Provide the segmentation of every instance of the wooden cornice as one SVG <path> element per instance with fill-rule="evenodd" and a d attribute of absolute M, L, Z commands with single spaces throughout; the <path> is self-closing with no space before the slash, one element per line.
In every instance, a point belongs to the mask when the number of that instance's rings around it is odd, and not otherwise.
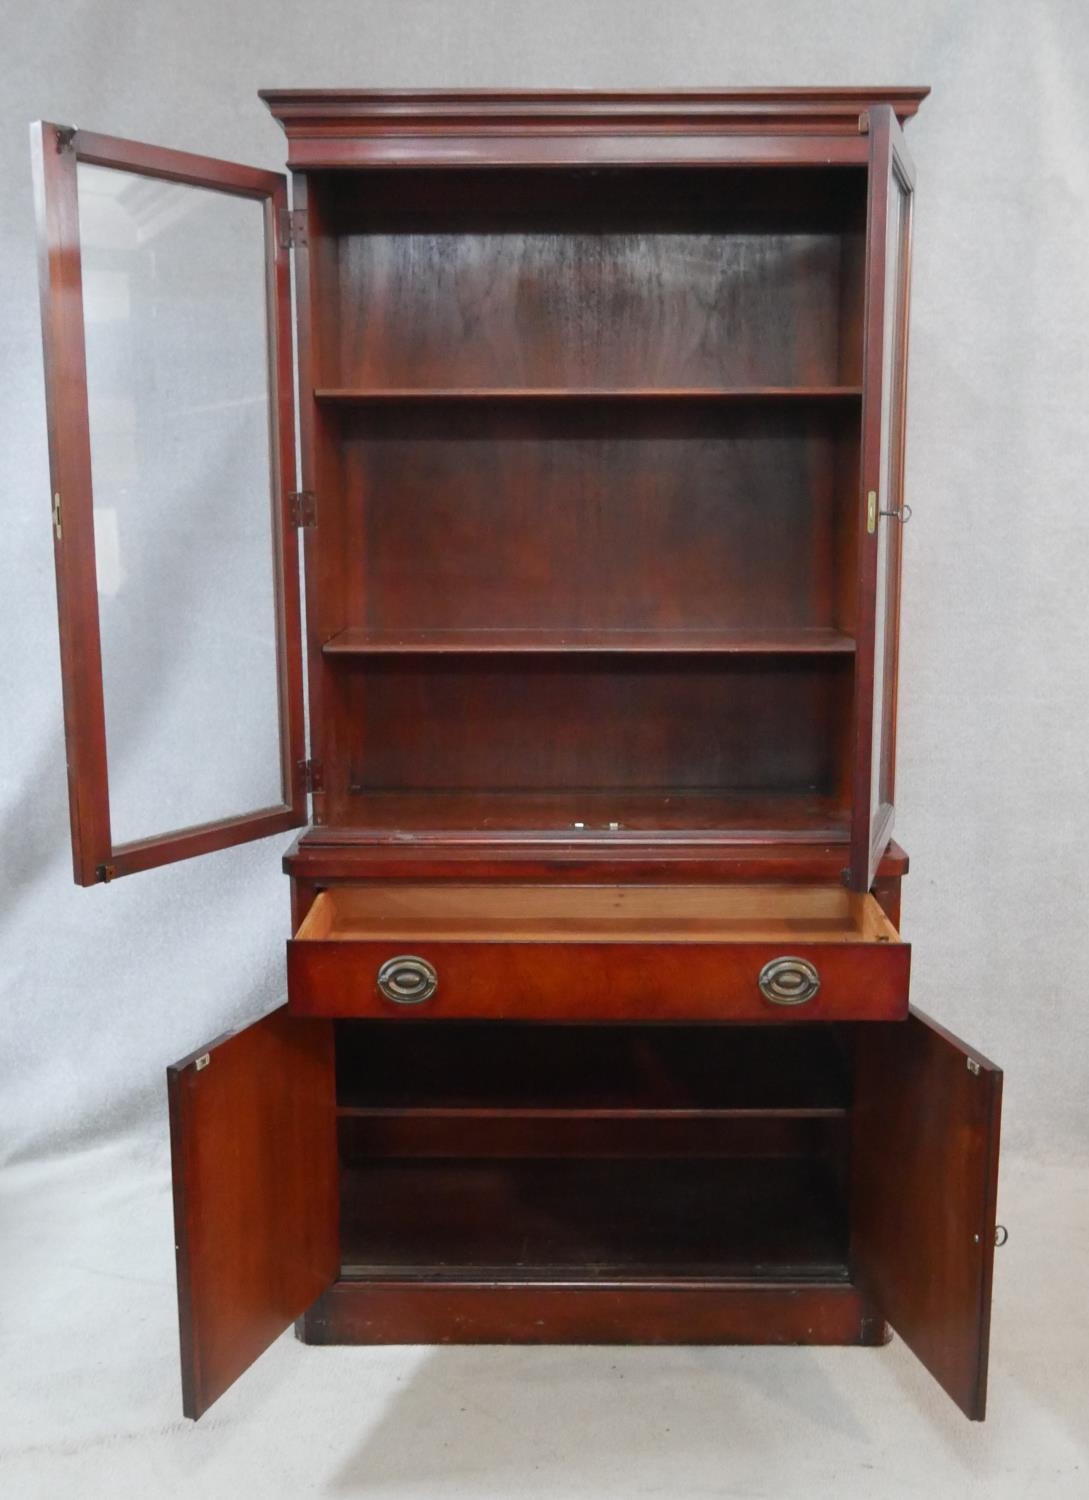
<path fill-rule="evenodd" d="M 660 131 L 704 129 L 719 131 L 775 128 L 857 130 L 859 114 L 875 103 L 890 103 L 902 122 L 914 115 L 930 89 L 926 87 L 889 87 L 885 88 L 801 88 L 651 91 L 647 92 L 429 90 L 261 90 L 260 96 L 288 133 L 349 129 L 361 133 L 452 131 L 456 133 L 513 130 L 610 132 L 621 130 Z"/>
<path fill-rule="evenodd" d="M 335 90 L 263 90 L 260 95 L 288 134 L 290 167 L 300 170 L 361 166 L 448 166 L 761 165 L 860 165 L 867 160 L 868 109 L 879 104 L 890 105 L 902 123 L 916 113 L 927 87 L 717 90 L 692 89 L 666 92 Z"/>

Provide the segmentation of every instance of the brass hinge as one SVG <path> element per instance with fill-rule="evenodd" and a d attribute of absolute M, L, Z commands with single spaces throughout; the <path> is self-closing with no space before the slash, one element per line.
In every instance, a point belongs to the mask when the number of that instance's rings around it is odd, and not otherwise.
<path fill-rule="evenodd" d="M 107 883 L 116 877 L 116 867 L 112 864 L 101 864 L 96 867 L 96 878 L 98 882 Z"/>
<path fill-rule="evenodd" d="M 58 541 L 62 539 L 62 528 L 61 497 L 59 492 L 55 492 L 52 501 L 52 522 L 55 538 Z"/>
<path fill-rule="evenodd" d="M 281 211 L 280 222 L 280 243 L 282 248 L 290 250 L 305 247 L 308 243 L 305 211 L 297 209 L 286 209 Z"/>
<path fill-rule="evenodd" d="M 313 528 L 316 524 L 316 495 L 311 491 L 290 492 L 288 497 L 292 524 L 298 528 Z"/>
<path fill-rule="evenodd" d="M 870 534 L 874 533 L 876 529 L 878 513 L 878 500 L 877 491 L 871 489 L 867 494 L 867 532 Z"/>
<path fill-rule="evenodd" d="M 298 762 L 298 767 L 305 793 L 310 795 L 323 790 L 323 768 L 321 762 L 307 758 Z"/>
<path fill-rule="evenodd" d="M 864 111 L 860 113 L 858 121 L 858 132 L 861 134 L 868 134 L 870 130 L 870 116 L 868 111 Z"/>

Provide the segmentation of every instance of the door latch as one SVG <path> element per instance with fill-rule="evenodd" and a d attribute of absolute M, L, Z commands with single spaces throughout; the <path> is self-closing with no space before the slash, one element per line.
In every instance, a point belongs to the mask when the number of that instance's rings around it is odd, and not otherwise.
<path fill-rule="evenodd" d="M 904 503 L 898 508 L 894 509 L 880 510 L 879 515 L 887 517 L 891 519 L 897 520 L 906 525 L 911 518 L 912 512 L 910 505 Z"/>
<path fill-rule="evenodd" d="M 869 490 L 867 494 L 867 531 L 870 535 L 876 530 L 877 520 L 879 516 L 899 521 L 905 526 L 910 519 L 912 514 L 911 506 L 903 502 L 898 508 L 888 509 L 878 509 L 878 494 L 876 490 Z"/>

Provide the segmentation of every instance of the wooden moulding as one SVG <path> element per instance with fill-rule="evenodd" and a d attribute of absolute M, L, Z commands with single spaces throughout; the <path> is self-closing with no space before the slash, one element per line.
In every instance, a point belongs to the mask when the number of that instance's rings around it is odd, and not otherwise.
<path fill-rule="evenodd" d="M 846 847 L 838 842 L 764 841 L 729 842 L 712 836 L 702 839 L 683 834 L 618 838 L 603 831 L 580 836 L 539 837 L 516 843 L 489 833 L 456 832 L 411 839 L 395 830 L 369 830 L 316 827 L 301 836 L 283 856 L 283 869 L 296 883 L 296 896 L 344 881 L 391 879 L 409 875 L 422 879 L 528 879 L 582 885 L 608 880 L 667 879 L 681 884 L 717 880 L 758 880 L 764 882 L 839 881 L 846 862 Z M 910 865 L 905 851 L 893 841 L 881 863 L 874 889 L 882 893 L 886 911 Z"/>
<path fill-rule="evenodd" d="M 685 162 L 718 164 L 726 161 L 803 163 L 862 161 L 866 158 L 864 127 L 867 109 L 881 101 L 890 104 L 901 122 L 911 117 L 929 91 L 924 87 L 825 89 L 689 90 L 663 92 L 262 90 L 260 94 L 289 137 L 291 165 L 301 167 L 398 164 L 464 165 L 470 163 L 542 165 L 561 164 Z"/>
<path fill-rule="evenodd" d="M 259 95 L 288 130 L 325 123 L 352 124 L 360 129 L 415 129 L 455 125 L 514 125 L 520 130 L 553 128 L 561 120 L 571 129 L 600 130 L 604 125 L 667 126 L 699 119 L 711 127 L 746 126 L 755 118 L 807 124 L 815 120 L 857 127 L 859 112 L 880 101 L 891 104 L 901 122 L 914 115 L 931 90 L 926 86 L 889 86 L 881 87 L 828 88 L 688 89 L 649 91 L 418 89 L 368 90 L 346 89 L 261 89 Z"/>

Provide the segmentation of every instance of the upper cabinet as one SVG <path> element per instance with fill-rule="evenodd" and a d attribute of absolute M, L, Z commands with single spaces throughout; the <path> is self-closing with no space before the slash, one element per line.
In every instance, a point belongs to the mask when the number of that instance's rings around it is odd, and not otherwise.
<path fill-rule="evenodd" d="M 75 876 L 85 885 L 299 825 L 306 815 L 296 539 L 285 515 L 295 467 L 289 265 L 279 232 L 286 206 L 285 181 L 274 174 L 42 123 L 34 131 L 43 327 L 65 719 Z"/>
<path fill-rule="evenodd" d="M 857 891 L 868 890 L 892 829 L 911 170 L 899 130 L 926 90 L 652 94 L 266 93 L 289 138 L 293 213 L 277 176 L 42 126 L 39 144 L 43 285 L 76 877 L 89 882 L 302 822 L 307 771 L 322 835 L 405 848 L 472 840 L 509 849 L 560 843 L 601 851 L 810 845 L 838 851 L 834 872 Z M 294 518 L 305 533 L 310 757 L 303 747 Z M 294 508 L 288 270 L 294 246 L 302 480 Z"/>

